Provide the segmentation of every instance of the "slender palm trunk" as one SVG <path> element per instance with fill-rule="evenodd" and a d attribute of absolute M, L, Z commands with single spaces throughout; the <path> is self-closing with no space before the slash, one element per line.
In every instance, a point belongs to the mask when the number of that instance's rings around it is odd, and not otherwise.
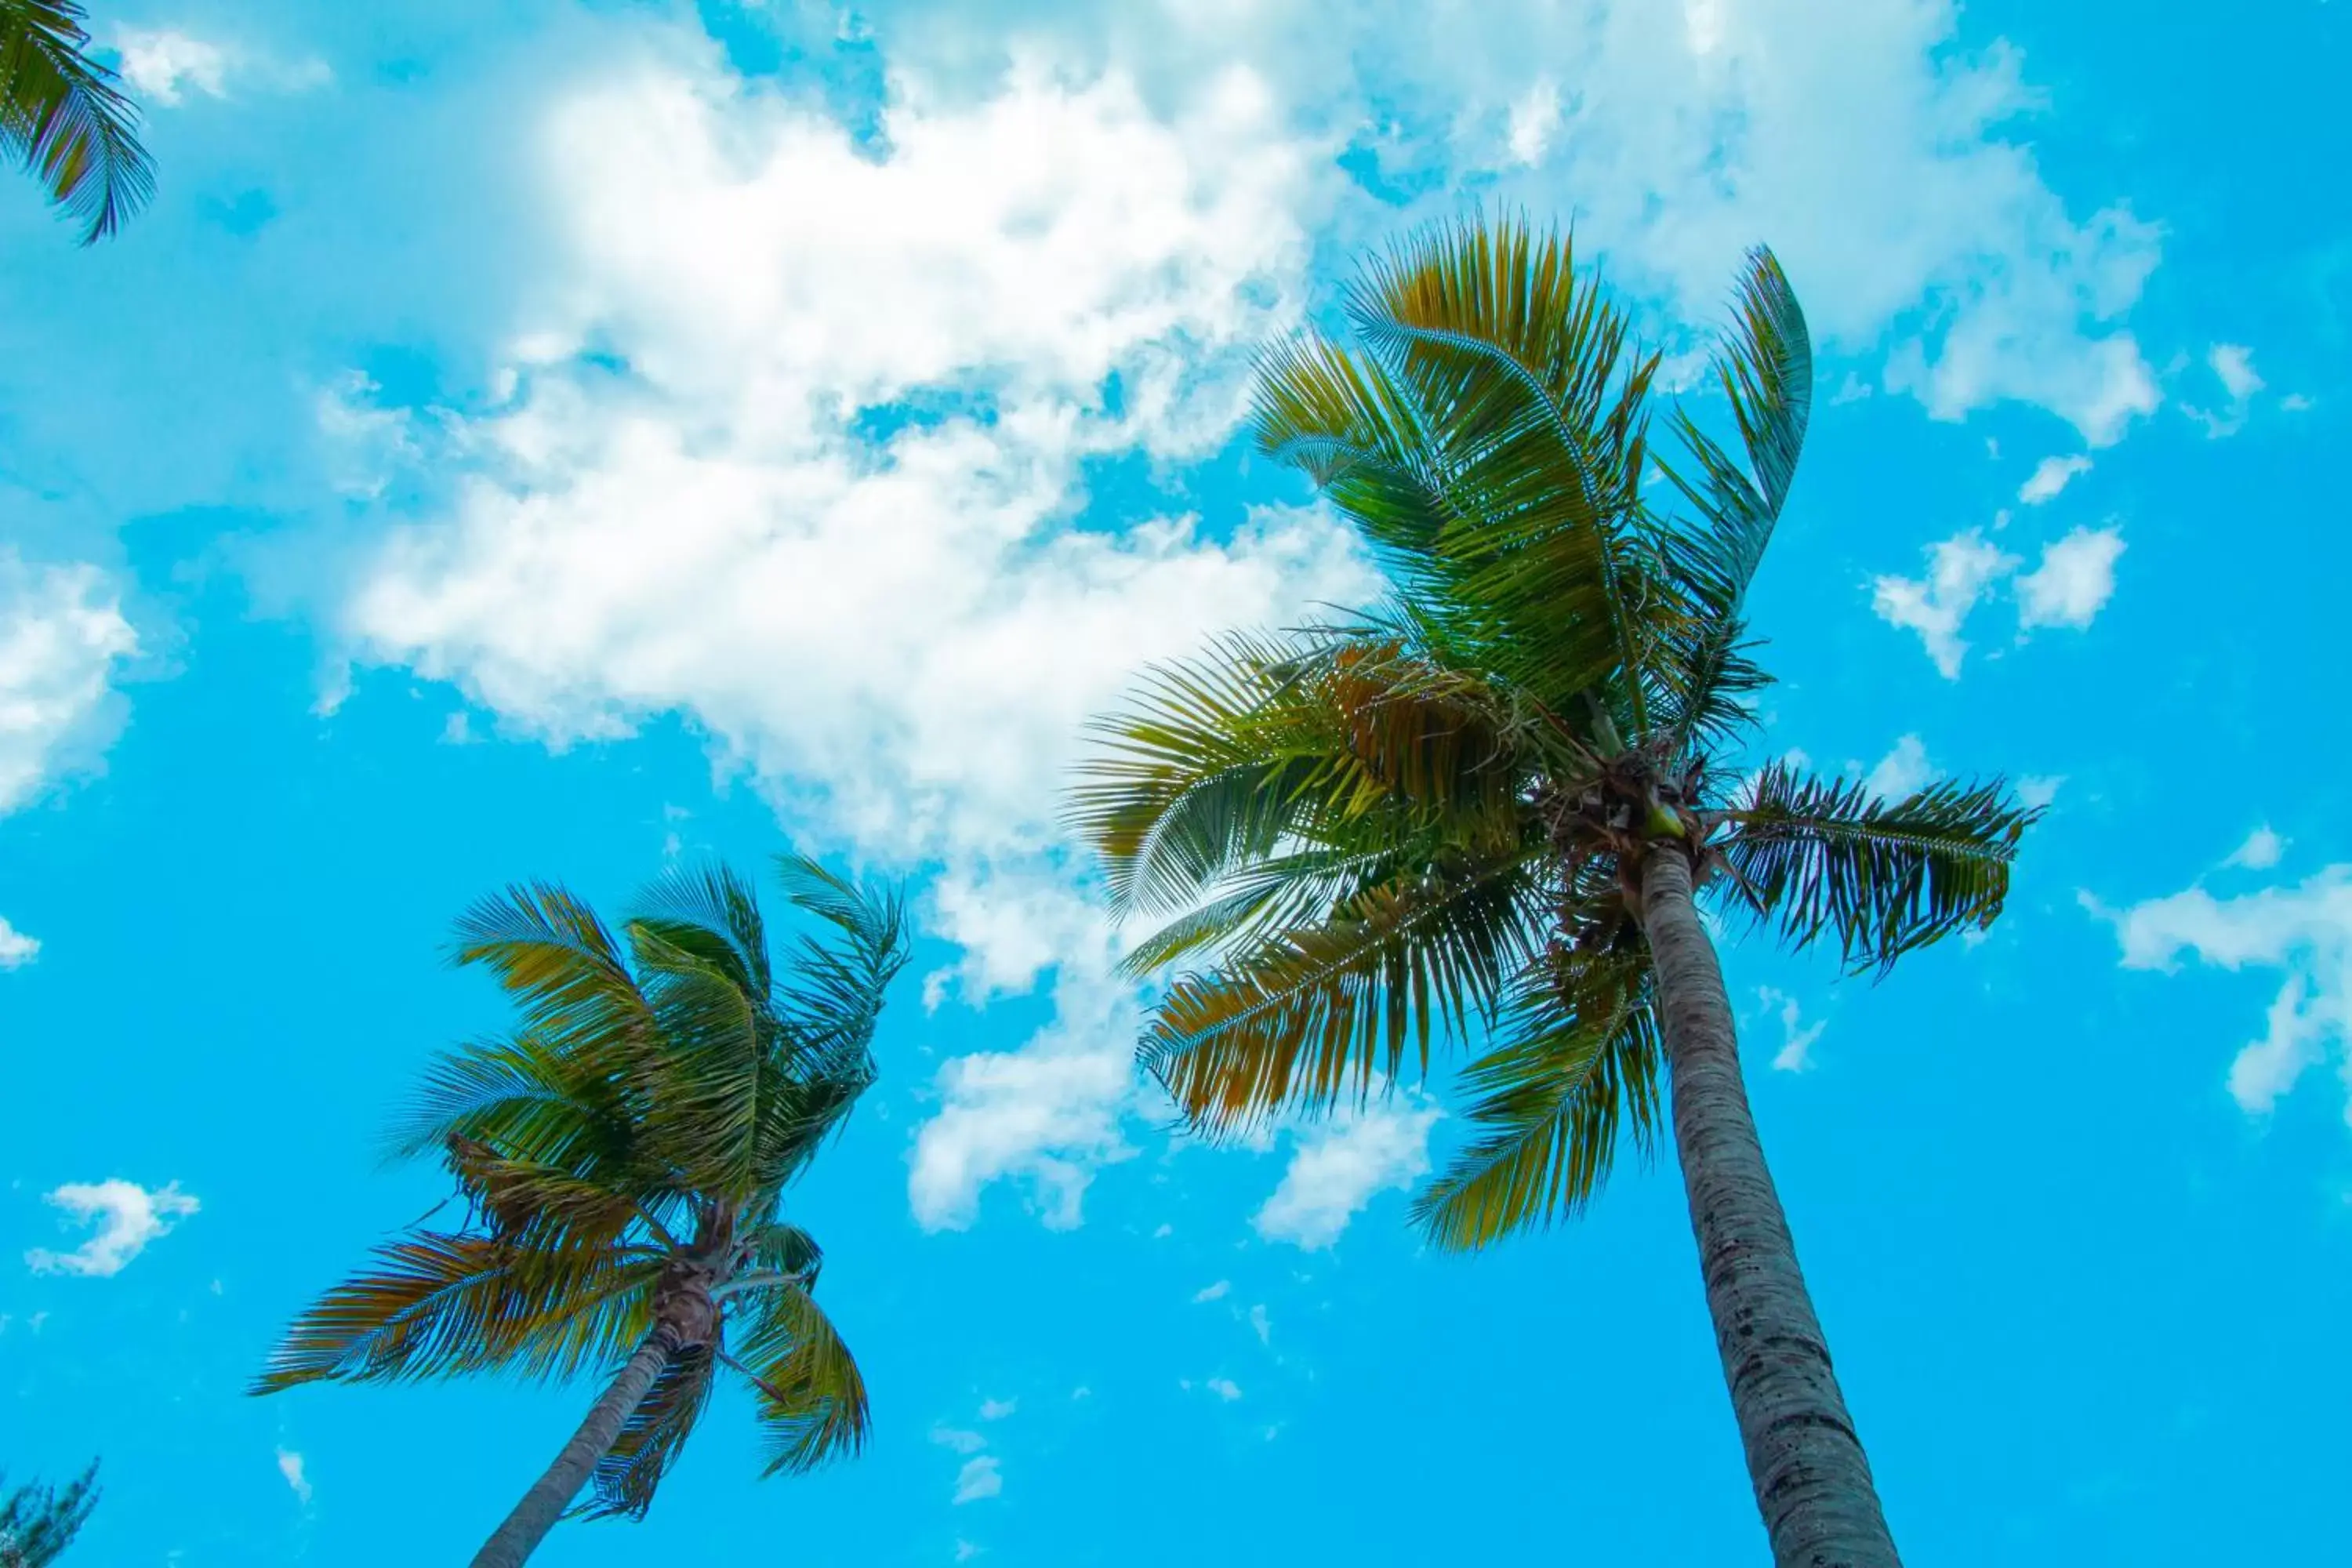
<path fill-rule="evenodd" d="M 1661 845 L 1645 858 L 1643 872 L 1643 915 L 1664 1013 L 1675 1134 L 1718 1348 L 1752 1482 L 1779 1568 L 1900 1568 L 1864 1451 L 1844 1405 L 1756 1131 L 1738 1059 L 1735 1031 L 1717 959 L 1695 908 L 1689 859 L 1675 846 Z"/>
<path fill-rule="evenodd" d="M 682 1347 L 678 1330 L 668 1322 L 656 1322 L 559 1455 L 473 1560 L 472 1568 L 520 1568 L 545 1538 L 616 1438 L 626 1418 L 642 1402 L 662 1371 Z"/>

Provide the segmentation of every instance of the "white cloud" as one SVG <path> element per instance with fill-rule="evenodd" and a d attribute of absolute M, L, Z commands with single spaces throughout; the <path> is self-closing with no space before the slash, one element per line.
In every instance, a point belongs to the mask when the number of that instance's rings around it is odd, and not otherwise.
<path fill-rule="evenodd" d="M 18 931 L 4 917 L 0 917 L 0 970 L 14 970 L 30 963 L 39 955 L 42 945 L 39 940 Z"/>
<path fill-rule="evenodd" d="M 1530 166 L 1539 163 L 1560 124 L 1560 105 L 1557 89 L 1549 79 L 1538 79 L 1527 91 L 1510 105 L 1506 140 L 1513 162 Z"/>
<path fill-rule="evenodd" d="M 2341 1056 L 2352 1036 L 2352 868 L 2338 864 L 2297 883 L 2219 900 L 2200 886 L 2113 912 L 2085 895 L 2084 905 L 2115 924 L 2125 968 L 2171 970 L 2184 955 L 2231 972 L 2251 967 L 2283 971 L 2284 980 L 2266 1013 L 2263 1035 L 2239 1050 L 2226 1080 L 2231 1095 L 2248 1113 L 2264 1113 L 2333 1047 Z M 2347 1088 L 2352 1091 L 2352 1061 L 2347 1061 Z"/>
<path fill-rule="evenodd" d="M 2015 584 L 2021 631 L 2046 626 L 2086 629 L 2115 592 L 2115 564 L 2126 548 L 2117 529 L 2076 529 L 2044 548 L 2039 568 L 2018 578 Z"/>
<path fill-rule="evenodd" d="M 516 397 L 499 413 L 442 424 L 466 473 L 439 518 L 394 531 L 344 611 L 356 653 L 455 681 L 506 729 L 561 742 L 625 733 L 651 714 L 685 710 L 814 837 L 892 864 L 944 867 L 926 915 L 966 956 L 951 978 L 976 1002 L 1060 966 L 1057 1021 L 1023 1049 L 947 1062 L 910 1163 L 910 1202 L 926 1226 L 968 1225 L 988 1183 L 1023 1180 L 1049 1224 L 1076 1225 L 1092 1169 L 1124 1153 L 1136 1014 L 1131 989 L 1110 977 L 1110 933 L 1060 859 L 1056 806 L 1087 718 L 1118 701 L 1142 664 L 1194 651 L 1218 628 L 1294 618 L 1308 602 L 1361 600 L 1373 580 L 1348 534 L 1318 512 L 1272 509 L 1209 528 L 1185 516 L 1079 527 L 1087 461 L 1128 453 L 1174 461 L 1223 443 L 1242 409 L 1251 354 L 1297 313 L 1306 266 L 1307 150 L 1271 121 L 1264 85 L 1244 70 L 1219 74 L 1164 119 L 1116 71 L 1076 83 L 1024 68 L 978 103 L 946 104 L 905 85 L 886 115 L 884 156 L 808 109 L 737 89 L 714 69 L 635 64 L 565 105 L 548 127 L 546 157 L 573 249 L 514 353 Z M 625 384 L 575 357 L 593 346 L 627 360 Z"/>
<path fill-rule="evenodd" d="M 0 548 L 0 814 L 28 803 L 59 774 L 90 765 L 121 727 L 124 705 L 110 685 L 117 666 L 138 650 L 138 637 L 121 611 L 120 591 L 105 573 L 88 563 L 36 564 L 26 562 L 13 546 Z"/>
<path fill-rule="evenodd" d="M 29 1249 L 25 1258 L 33 1272 L 109 1278 L 118 1274 L 153 1240 L 170 1232 L 177 1219 L 198 1213 L 199 1204 L 194 1196 L 181 1193 L 175 1182 L 152 1192 L 121 1177 L 92 1184 L 65 1184 L 47 1194 L 49 1204 L 63 1210 L 75 1226 L 96 1226 L 95 1233 L 74 1250 L 61 1254 L 43 1248 Z"/>
<path fill-rule="evenodd" d="M 2242 345 L 2216 344 L 2210 351 L 2208 363 L 2231 401 L 2242 405 L 2266 384 L 2252 366 L 2251 350 Z"/>
<path fill-rule="evenodd" d="M 1191 1300 L 1196 1304 L 1212 1302 L 1223 1299 L 1231 1290 L 1231 1281 L 1220 1279 L 1197 1291 Z"/>
<path fill-rule="evenodd" d="M 1225 1402 L 1238 1401 L 1243 1395 L 1243 1390 L 1232 1380 L 1222 1376 L 1209 1379 L 1203 1386 Z"/>
<path fill-rule="evenodd" d="M 2089 471 L 2094 466 L 2091 458 L 2082 455 L 2044 457 L 2018 491 L 2018 501 L 2030 506 L 2045 504 L 2063 491 L 2074 478 Z"/>
<path fill-rule="evenodd" d="M 2027 807 L 2036 809 L 2045 808 L 2053 804 L 2065 781 L 2063 775 L 2024 775 L 2017 781 L 2017 793 L 2021 803 Z"/>
<path fill-rule="evenodd" d="M 2227 866 L 2256 870 L 2270 869 L 2278 864 L 2287 845 L 2286 841 L 2265 823 L 2257 826 L 2243 843 L 2225 862 Z"/>
<path fill-rule="evenodd" d="M 1254 1218 L 1255 1227 L 1262 1237 L 1312 1250 L 1329 1247 L 1378 1192 L 1408 1187 L 1429 1170 L 1428 1137 L 1440 1112 L 1414 1099 L 1381 1100 L 1360 1109 L 1349 1107 L 1296 1131 L 1293 1154 L 1278 1186 Z"/>
<path fill-rule="evenodd" d="M 1971 530 L 1928 547 L 1929 571 L 1921 581 L 1884 574 L 1874 582 L 1874 611 L 1890 625 L 1917 633 L 1930 658 L 1946 679 L 1958 679 L 1969 645 L 1959 636 L 1970 613 L 1990 585 L 2015 569 L 2018 563 Z"/>
<path fill-rule="evenodd" d="M 960 1470 L 952 1500 L 953 1504 L 960 1505 L 997 1497 L 1002 1494 L 1003 1485 L 998 1460 L 994 1456 L 982 1455 L 967 1460 Z"/>
<path fill-rule="evenodd" d="M 1813 1065 L 1811 1051 L 1827 1026 L 1823 1019 L 1804 1024 L 1800 1005 L 1796 998 L 1771 987 L 1759 987 L 1758 997 L 1766 1007 L 1775 1009 L 1782 1028 L 1783 1041 L 1771 1064 L 1776 1070 L 1796 1073 L 1807 1072 Z"/>
<path fill-rule="evenodd" d="M 307 1507 L 313 1500 L 313 1488 L 307 1478 L 304 1456 L 298 1452 L 280 1447 L 276 1450 L 277 1466 L 281 1475 L 300 1503 Z"/>
<path fill-rule="evenodd" d="M 1915 733 L 1901 736 L 1889 752 L 1875 763 L 1864 779 L 1864 789 L 1883 801 L 1901 801 L 1927 786 L 1939 773 L 1929 762 L 1922 739 Z"/>
<path fill-rule="evenodd" d="M 158 106 L 180 106 L 190 91 L 218 100 L 230 96 L 233 83 L 274 91 L 297 91 L 324 85 L 332 76 L 324 61 L 314 58 L 289 61 L 172 29 L 121 26 L 112 30 L 111 41 L 119 55 L 118 73 L 133 92 Z"/>
<path fill-rule="evenodd" d="M 1248 1310 L 1247 1320 L 1262 1345 L 1270 1344 L 1270 1319 L 1266 1307 L 1262 1304 L 1255 1304 Z"/>
<path fill-rule="evenodd" d="M 996 1400 L 992 1398 L 984 1400 L 979 1409 L 979 1417 L 983 1422 L 992 1422 L 1003 1419 L 1014 1414 L 1017 1409 L 1017 1400 Z"/>
<path fill-rule="evenodd" d="M 961 1455 L 970 1455 L 978 1452 L 986 1446 L 986 1438 L 978 1432 L 941 1426 L 932 1427 L 930 1437 L 933 1442 L 945 1447 Z"/>
<path fill-rule="evenodd" d="M 2242 345 L 2217 343 L 2211 347 L 2204 363 L 2219 383 L 2225 398 L 2222 406 L 2214 410 L 2183 405 L 2183 412 L 2204 428 L 2210 439 L 2232 436 L 2243 427 L 2250 414 L 2253 396 L 2267 384 L 2253 368 L 2251 350 Z"/>

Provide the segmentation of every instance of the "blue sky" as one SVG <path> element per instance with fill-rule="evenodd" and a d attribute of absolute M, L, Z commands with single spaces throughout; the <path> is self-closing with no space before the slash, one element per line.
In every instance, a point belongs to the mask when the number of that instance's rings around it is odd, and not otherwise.
<path fill-rule="evenodd" d="M 1427 6 L 703 4 L 121 2 L 93 20 L 148 109 L 162 194 L 121 241 L 83 253 L 20 180 L 0 193 L 0 1028 L 16 1110 L 0 1174 L 0 1466 L 58 1476 L 102 1453 L 109 1492 L 76 1562 L 404 1564 L 468 1552 L 564 1437 L 590 1392 L 480 1384 L 240 1393 L 289 1313 L 440 1194 L 428 1172 L 380 1170 L 373 1138 L 431 1050 L 500 1022 L 488 988 L 439 962 L 449 917 L 509 879 L 554 876 L 610 904 L 681 855 L 756 863 L 786 842 L 916 886 L 924 944 L 882 1037 L 883 1081 L 800 1198 L 830 1254 L 825 1295 L 875 1386 L 879 1439 L 854 1467 L 759 1485 L 747 1410 L 719 1405 L 646 1523 L 566 1527 L 546 1562 L 775 1553 L 814 1564 L 1555 1560 L 1716 1564 L 1762 1554 L 1670 1167 L 1626 1168 L 1589 1220 L 1469 1261 L 1424 1254 L 1402 1225 L 1405 1189 L 1454 1137 L 1444 1089 L 1251 1151 L 1181 1146 L 1127 1068 L 1138 1003 L 1054 807 L 1081 721 L 1150 660 L 1369 588 L 1345 534 L 1234 440 L 1253 348 L 1322 309 L 1357 251 L 1473 198 L 1567 217 L 1673 355 L 1697 346 L 1747 243 L 1777 247 L 1815 321 L 1824 395 L 1793 504 L 1755 600 L 1776 669 L 1772 743 L 1894 788 L 1939 771 L 2004 770 L 2050 801 L 2000 926 L 1872 985 L 1750 945 L 1727 955 L 1765 1139 L 1906 1561 L 1918 1564 L 2315 1562 L 2337 1542 L 2352 1287 L 2352 863 L 2335 638 L 2352 556 L 2339 521 L 2352 237 L 2324 173 L 2347 162 L 2342 5 L 2211 9 L 1800 0 Z"/>

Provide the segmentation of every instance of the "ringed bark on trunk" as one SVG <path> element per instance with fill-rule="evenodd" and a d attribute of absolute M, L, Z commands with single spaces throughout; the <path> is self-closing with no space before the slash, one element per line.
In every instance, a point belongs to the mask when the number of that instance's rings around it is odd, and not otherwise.
<path fill-rule="evenodd" d="M 1681 844 L 1652 844 L 1641 868 L 1643 921 L 1653 952 L 1669 1068 L 1674 1131 L 1718 1350 L 1756 1497 L 1779 1568 L 1900 1568 L 1867 1461 L 1832 1371 L 1826 1343 L 1801 1276 L 1787 1221 L 1764 1160 L 1740 1071 L 1733 1020 L 1716 953 L 1695 908 L 1689 855 Z"/>

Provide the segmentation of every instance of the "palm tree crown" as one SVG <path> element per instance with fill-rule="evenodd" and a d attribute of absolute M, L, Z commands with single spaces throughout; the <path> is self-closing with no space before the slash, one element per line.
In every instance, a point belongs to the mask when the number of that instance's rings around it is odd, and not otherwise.
<path fill-rule="evenodd" d="M 1788 494 L 1808 419 L 1811 371 L 1804 317 L 1770 253 L 1752 253 L 1715 372 L 1737 432 L 1733 452 L 1677 407 L 1664 420 L 1679 454 L 1669 464 L 1652 447 L 1656 354 L 1633 351 L 1625 316 L 1574 268 L 1570 243 L 1513 222 L 1433 230 L 1368 269 L 1346 297 L 1347 340 L 1311 333 L 1269 354 L 1255 414 L 1260 449 L 1306 472 L 1373 549 L 1394 585 L 1388 602 L 1345 622 L 1229 638 L 1206 657 L 1159 671 L 1129 710 L 1104 722 L 1073 819 L 1105 858 L 1116 903 L 1165 922 L 1130 955 L 1135 973 L 1179 970 L 1152 1018 L 1142 1054 L 1195 1127 L 1222 1133 L 1285 1110 L 1314 1110 L 1428 1066 L 1433 1036 L 1484 1037 L 1486 1049 L 1464 1070 L 1472 1141 L 1417 1200 L 1415 1215 L 1438 1245 L 1469 1248 L 1580 1208 L 1602 1184 L 1622 1136 L 1648 1144 L 1661 1115 L 1661 1026 L 1652 957 L 1639 921 L 1641 860 L 1654 845 L 1677 845 L 1719 904 L 1802 945 L 1832 938 L 1849 965 L 1881 970 L 1904 952 L 1998 914 L 2025 812 L 1994 783 L 1940 783 L 1897 802 L 1775 762 L 1744 772 L 1766 675 L 1746 627 L 1745 597 Z"/>
<path fill-rule="evenodd" d="M 153 191 L 153 169 L 137 136 L 137 110 L 120 89 L 114 73 L 87 58 L 86 11 L 72 0 L 0 0 L 0 152 L 21 163 L 41 182 L 50 199 L 82 225 L 85 246 L 111 235 L 149 200 Z"/>
<path fill-rule="evenodd" d="M 552 1379 L 620 1363 L 658 1329 L 670 1353 L 593 1468 L 594 1513 L 642 1514 L 702 1411 L 723 1366 L 749 1384 L 770 1438 L 769 1473 L 803 1469 L 860 1447 L 868 1431 L 867 1394 L 850 1353 L 814 1297 L 822 1255 L 812 1237 L 782 1217 L 782 1196 L 874 1079 L 871 1041 L 885 990 L 906 960 L 902 900 L 859 891 L 806 859 L 782 860 L 791 902 L 832 928 L 829 939 L 801 938 L 788 971 L 772 969 L 761 917 L 749 888 L 728 871 L 677 872 L 652 887 L 618 940 L 585 904 L 558 886 L 520 887 L 477 906 L 458 923 L 457 961 L 488 967 L 520 1008 L 517 1032 L 442 1056 L 394 1142 L 400 1155 L 440 1154 L 470 1211 L 462 1228 L 414 1228 L 378 1248 L 370 1268 L 331 1290 L 299 1320 L 257 1384 L 258 1393 L 324 1379 L 385 1381 L 501 1370 Z"/>

